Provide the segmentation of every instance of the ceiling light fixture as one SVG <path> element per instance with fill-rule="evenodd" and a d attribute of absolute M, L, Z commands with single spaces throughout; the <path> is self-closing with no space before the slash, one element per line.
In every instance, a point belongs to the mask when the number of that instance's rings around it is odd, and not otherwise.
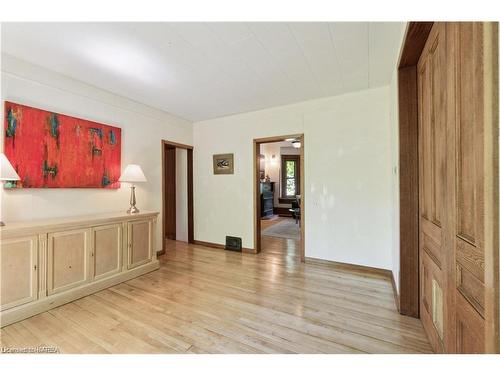
<path fill-rule="evenodd" d="M 297 141 L 293 141 L 292 144 L 292 146 L 295 148 L 301 148 L 301 142 L 296 140 Z"/>

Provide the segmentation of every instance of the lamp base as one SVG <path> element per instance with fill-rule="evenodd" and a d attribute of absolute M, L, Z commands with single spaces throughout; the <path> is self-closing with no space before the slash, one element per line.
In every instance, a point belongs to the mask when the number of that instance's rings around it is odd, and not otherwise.
<path fill-rule="evenodd" d="M 134 214 L 139 213 L 139 209 L 135 206 L 136 202 L 135 191 L 135 187 L 133 184 L 131 187 L 130 207 L 127 211 L 128 214 Z"/>
<path fill-rule="evenodd" d="M 127 211 L 128 214 L 135 214 L 140 212 L 138 208 L 134 206 L 131 206 Z"/>

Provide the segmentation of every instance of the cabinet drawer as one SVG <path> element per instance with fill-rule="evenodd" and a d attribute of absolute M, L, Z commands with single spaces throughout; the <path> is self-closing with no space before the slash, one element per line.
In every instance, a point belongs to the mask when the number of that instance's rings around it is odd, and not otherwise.
<path fill-rule="evenodd" d="M 273 200 L 271 199 L 266 199 L 263 201 L 264 205 L 264 210 L 266 210 L 273 209 Z"/>
<path fill-rule="evenodd" d="M 266 193 L 272 192 L 272 189 L 271 184 L 261 183 L 261 193 L 265 194 Z"/>
<path fill-rule="evenodd" d="M 263 196 L 264 199 L 273 199 L 273 192 L 271 191 L 267 191 L 269 192 L 263 192 L 262 196 Z"/>

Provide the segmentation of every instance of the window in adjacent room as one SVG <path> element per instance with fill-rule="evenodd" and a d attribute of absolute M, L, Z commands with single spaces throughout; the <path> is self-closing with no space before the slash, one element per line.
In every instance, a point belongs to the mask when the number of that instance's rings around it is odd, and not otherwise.
<path fill-rule="evenodd" d="M 281 182 L 282 190 L 282 198 L 295 198 L 295 196 L 300 194 L 300 155 L 282 155 L 281 158 L 282 163 L 281 168 L 281 172 L 282 178 Z"/>

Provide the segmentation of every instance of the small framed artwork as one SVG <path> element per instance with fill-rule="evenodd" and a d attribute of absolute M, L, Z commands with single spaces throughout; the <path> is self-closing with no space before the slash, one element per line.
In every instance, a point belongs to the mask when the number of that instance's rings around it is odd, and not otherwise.
<path fill-rule="evenodd" d="M 215 175 L 222 174 L 234 174 L 234 154 L 230 153 L 232 154 L 221 154 L 213 155 L 213 165 L 214 173 Z"/>

